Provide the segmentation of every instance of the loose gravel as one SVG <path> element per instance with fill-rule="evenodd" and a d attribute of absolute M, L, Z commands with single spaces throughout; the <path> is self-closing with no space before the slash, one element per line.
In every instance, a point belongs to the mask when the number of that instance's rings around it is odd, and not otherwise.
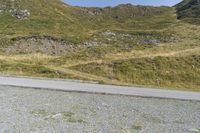
<path fill-rule="evenodd" d="M 0 86 L 0 133 L 74 133 L 191 133 L 196 133 L 200 132 L 200 102 L 194 101 L 186 101 L 163 99 L 144 98 L 125 96 L 109 95 L 77 93 L 70 92 L 52 91 L 36 89 L 5 86 Z"/>

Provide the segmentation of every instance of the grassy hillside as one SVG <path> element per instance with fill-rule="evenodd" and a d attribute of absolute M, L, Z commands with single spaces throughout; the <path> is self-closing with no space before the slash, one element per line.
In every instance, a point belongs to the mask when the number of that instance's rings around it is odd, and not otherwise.
<path fill-rule="evenodd" d="M 118 80 L 124 82 L 131 83 L 137 85 L 145 85 L 163 87 L 174 88 L 172 87 L 181 88 L 189 88 L 194 90 L 198 90 L 199 85 L 200 73 L 199 69 L 200 63 L 200 56 L 194 55 L 189 55 L 191 56 L 179 57 L 161 57 L 147 58 L 149 57 L 132 59 L 122 60 L 118 60 L 106 63 L 91 63 L 84 65 L 78 65 L 71 68 L 73 69 L 96 75 L 98 75 L 112 79 Z"/>
<path fill-rule="evenodd" d="M 93 80 L 102 83 L 109 84 L 135 86 L 135 85 L 174 88 L 178 89 L 200 91 L 200 86 L 199 82 L 200 76 L 200 42 L 200 26 L 189 23 L 185 23 L 186 18 L 179 20 L 176 13 L 179 15 L 190 7 L 187 6 L 190 1 L 185 1 L 177 5 L 177 7 L 162 7 L 136 6 L 129 4 L 125 4 L 114 7 L 98 8 L 74 7 L 63 3 L 59 0 L 14 0 L 0 0 L 0 70 L 1 74 L 12 75 L 18 75 L 42 77 L 89 80 Z"/>
<path fill-rule="evenodd" d="M 175 6 L 177 9 L 178 18 L 180 19 L 184 19 L 187 22 L 195 24 L 200 24 L 200 1 L 198 0 L 185 0 Z"/>
<path fill-rule="evenodd" d="M 84 39 L 90 37 L 91 34 L 97 30 L 110 29 L 124 29 L 131 30 L 136 28 L 139 20 L 140 26 L 139 28 L 146 24 L 147 19 L 151 19 L 155 21 L 148 20 L 150 21 L 147 23 L 154 24 L 151 26 L 156 26 L 157 23 L 162 23 L 163 20 L 156 21 L 154 18 L 162 15 L 166 15 L 170 12 L 169 8 L 165 7 L 158 8 L 152 7 L 141 7 L 129 5 L 121 5 L 117 7 L 113 8 L 86 8 L 74 7 L 67 5 L 63 3 L 59 0 L 53 0 L 49 1 L 45 0 L 14 0 L 16 1 L 8 0 L 0 0 L 0 4 L 3 6 L 2 11 L 0 17 L 0 35 L 6 35 L 11 37 L 33 35 L 45 35 L 66 38 L 76 42 L 78 40 Z M 22 20 L 12 16 L 13 14 L 9 10 L 14 10 L 21 11 L 26 10 L 30 13 L 30 17 Z M 146 15 L 146 20 L 144 20 L 140 18 Z M 146 28 L 151 28 L 150 26 Z"/>

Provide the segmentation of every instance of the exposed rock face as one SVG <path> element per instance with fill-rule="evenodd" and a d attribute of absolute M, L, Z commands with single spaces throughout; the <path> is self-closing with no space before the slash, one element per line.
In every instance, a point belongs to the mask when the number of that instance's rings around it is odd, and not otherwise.
<path fill-rule="evenodd" d="M 84 49 L 91 48 L 91 47 L 112 46 L 110 45 L 123 49 L 127 49 L 134 48 L 138 46 L 152 47 L 152 46 L 160 44 L 160 43 L 173 42 L 178 41 L 173 36 L 165 34 L 159 33 L 151 33 L 141 32 L 131 33 L 127 33 L 112 31 L 107 30 L 103 32 L 99 32 L 89 39 L 82 42 L 76 44 L 66 40 L 62 39 L 55 38 L 50 36 L 31 36 L 19 37 L 15 38 L 10 42 L 9 42 L 5 40 L 5 44 L 9 44 L 4 47 L 3 48 L 4 52 L 8 54 L 16 54 L 25 53 L 23 54 L 32 53 L 40 53 L 49 55 L 64 56 L 77 51 L 83 48 Z"/>
<path fill-rule="evenodd" d="M 58 56 L 65 55 L 69 52 L 73 51 L 75 48 L 74 44 L 65 40 L 58 39 L 48 36 L 41 36 L 43 37 L 37 36 L 28 36 L 26 37 L 19 37 L 14 40 L 14 44 L 12 45 L 11 45 L 5 49 L 5 52 L 9 54 L 30 53 L 41 53 L 51 55 L 56 55 Z"/>
<path fill-rule="evenodd" d="M 104 9 L 102 8 L 83 8 L 83 13 L 89 14 L 92 15 L 101 15 L 102 14 Z"/>

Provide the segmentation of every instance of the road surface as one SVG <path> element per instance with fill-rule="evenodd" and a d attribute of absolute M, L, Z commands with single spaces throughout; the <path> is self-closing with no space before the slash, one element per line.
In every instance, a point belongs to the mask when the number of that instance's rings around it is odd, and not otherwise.
<path fill-rule="evenodd" d="M 147 88 L 127 87 L 117 86 L 107 85 L 103 85 L 91 83 L 83 83 L 75 81 L 61 80 L 41 79 L 34 78 L 16 77 L 7 77 L 2 76 L 1 78 L 0 76 L 0 85 L 12 86 L 25 87 L 37 88 L 44 89 L 61 91 L 72 92 L 96 93 L 104 94 L 121 95 L 135 96 L 144 97 L 161 98 L 174 99 L 187 100 L 191 100 L 200 101 L 200 93 L 198 92 L 175 91 L 169 90 L 163 90 Z"/>

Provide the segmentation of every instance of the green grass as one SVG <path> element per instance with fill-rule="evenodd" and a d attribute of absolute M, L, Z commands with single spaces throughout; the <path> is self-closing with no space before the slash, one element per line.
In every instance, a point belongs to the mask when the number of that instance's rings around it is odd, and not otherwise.
<path fill-rule="evenodd" d="M 183 1 L 175 6 L 177 9 L 177 17 L 180 19 L 184 19 L 184 21 L 192 24 L 197 24 L 199 25 L 200 23 L 199 22 L 200 14 L 199 16 L 200 9 L 200 5 L 199 0 L 183 0 Z"/>
<path fill-rule="evenodd" d="M 113 8 L 107 9 L 106 7 L 101 15 L 92 15 L 84 12 L 83 8 L 77 7 L 73 7 L 66 5 L 62 3 L 58 0 L 54 0 L 50 2 L 43 0 L 36 0 L 32 1 L 28 0 L 22 0 L 17 4 L 20 5 L 20 9 L 27 9 L 31 14 L 30 18 L 23 20 L 19 20 L 11 16 L 8 12 L 6 13 L 0 14 L 0 31 L 2 35 L 8 35 L 11 37 L 33 35 L 46 35 L 65 38 L 71 40 L 75 42 L 79 42 L 84 40 L 90 37 L 91 33 L 104 29 L 127 29 L 125 30 L 145 29 L 164 28 L 172 23 L 173 23 L 173 16 L 171 15 L 174 9 L 167 7 L 128 7 L 126 6 L 118 8 Z M 0 0 L 0 3 L 10 3 L 3 0 Z M 91 8 L 87 9 L 92 11 L 95 9 Z M 121 16 L 117 19 L 113 16 Z M 8 5 L 7 10 L 11 9 Z M 134 18 L 130 17 L 134 15 Z M 18 8 L 17 6 L 14 8 Z M 164 18 L 168 18 L 167 20 Z"/>
<path fill-rule="evenodd" d="M 142 126 L 140 125 L 133 125 L 132 128 L 134 130 L 138 130 L 136 131 L 142 130 Z"/>
<path fill-rule="evenodd" d="M 62 72 L 62 71 L 53 70 L 44 66 L 29 64 L 19 63 L 9 63 L 4 61 L 0 61 L 0 73 L 6 75 L 13 75 L 30 76 L 39 77 L 56 78 L 60 78 L 67 79 L 65 78 L 72 79 L 77 79 L 84 80 L 84 78 L 80 78 L 71 74 L 67 74 Z"/>
<path fill-rule="evenodd" d="M 192 55 L 194 56 L 178 57 L 163 57 L 147 58 L 143 58 L 124 60 L 115 61 L 108 63 L 100 63 L 102 64 L 93 63 L 85 65 L 80 65 L 72 67 L 72 69 L 92 74 L 110 78 L 111 79 L 115 79 L 120 81 L 139 85 L 156 86 L 160 87 L 177 88 L 196 90 L 200 90 L 200 81 L 199 83 L 200 75 L 200 56 Z"/>

